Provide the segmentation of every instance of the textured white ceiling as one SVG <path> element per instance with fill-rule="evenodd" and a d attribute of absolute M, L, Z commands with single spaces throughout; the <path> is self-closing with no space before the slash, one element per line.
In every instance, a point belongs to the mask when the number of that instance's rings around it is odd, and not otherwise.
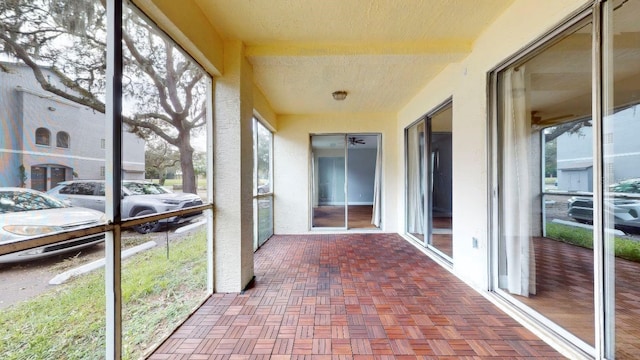
<path fill-rule="evenodd" d="M 462 60 L 471 49 L 473 42 L 488 25 L 511 4 L 512 0 L 260 0 L 195 0 L 223 38 L 241 40 L 246 46 L 247 56 L 254 69 L 255 82 L 278 114 L 309 114 L 347 112 L 395 112 L 408 102 L 419 90 L 450 63 Z M 349 94 L 345 101 L 334 101 L 330 94 L 336 90 L 346 90 Z"/>

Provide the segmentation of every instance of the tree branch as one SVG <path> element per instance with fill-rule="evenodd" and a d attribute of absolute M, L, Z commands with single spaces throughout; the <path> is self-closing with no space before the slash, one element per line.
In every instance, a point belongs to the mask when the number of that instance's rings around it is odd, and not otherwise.
<path fill-rule="evenodd" d="M 93 109 L 102 113 L 105 113 L 105 105 L 93 97 L 82 97 L 73 95 L 59 89 L 48 82 L 45 77 L 39 65 L 34 62 L 26 51 L 18 44 L 8 37 L 4 31 L 0 31 L 0 40 L 2 40 L 13 50 L 15 55 L 23 61 L 27 66 L 31 68 L 36 79 L 44 90 L 52 93 L 68 100 L 85 105 Z M 56 73 L 56 70 L 52 68 L 52 72 Z"/>
<path fill-rule="evenodd" d="M 178 96 L 177 85 L 177 77 L 174 71 L 174 65 L 173 50 L 169 44 L 167 44 L 167 40 L 162 39 L 165 45 L 165 49 L 167 49 L 165 60 L 165 66 L 167 70 L 166 79 L 169 98 L 177 114 L 178 113 L 183 113 L 184 109 L 182 105 Z"/>
<path fill-rule="evenodd" d="M 576 122 L 571 122 L 565 123 L 555 126 L 551 132 L 545 134 L 545 142 L 550 142 L 562 135 L 566 133 L 570 133 L 571 134 L 576 133 L 583 127 L 588 127 L 592 126 L 590 119 L 581 120 Z"/>
<path fill-rule="evenodd" d="M 136 48 L 131 38 L 127 35 L 123 33 L 123 39 L 134 59 L 138 63 L 141 70 L 150 77 L 159 92 L 160 104 L 165 112 L 171 116 L 177 115 L 176 113 L 167 102 L 167 94 L 162 79 L 158 74 L 153 67 L 139 52 Z"/>
<path fill-rule="evenodd" d="M 155 133 L 158 136 L 174 146 L 178 147 L 179 143 L 178 138 L 173 138 L 166 133 L 161 127 L 151 122 L 138 120 L 138 119 L 126 117 L 127 118 L 123 117 L 123 121 L 129 125 L 142 128 L 148 129 Z"/>

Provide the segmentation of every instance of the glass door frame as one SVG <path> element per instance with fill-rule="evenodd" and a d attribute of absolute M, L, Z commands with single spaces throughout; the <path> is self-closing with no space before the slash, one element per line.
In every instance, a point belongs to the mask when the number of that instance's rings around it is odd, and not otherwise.
<path fill-rule="evenodd" d="M 514 309 L 517 316 L 560 342 L 562 347 L 571 352 L 578 353 L 598 359 L 611 358 L 615 355 L 615 341 L 613 330 L 615 326 L 615 290 L 607 273 L 613 271 L 610 256 L 607 252 L 605 243 L 606 237 L 604 226 L 604 170 L 603 121 L 605 93 L 606 62 L 611 53 L 605 53 L 610 28 L 610 24 L 606 14 L 612 12 L 612 1 L 602 0 L 593 0 L 579 8 L 560 24 L 491 70 L 487 74 L 487 82 L 489 94 L 487 107 L 488 111 L 487 143 L 488 147 L 488 187 L 487 191 L 489 208 L 488 218 L 489 260 L 489 291 L 495 294 L 501 302 Z M 591 84 L 592 119 L 594 132 L 593 149 L 594 172 L 593 177 L 593 238 L 594 306 L 593 310 L 594 320 L 595 344 L 592 346 L 528 306 L 518 301 L 515 297 L 499 287 L 499 239 L 502 225 L 500 219 L 500 181 L 502 174 L 499 158 L 502 150 L 498 122 L 501 95 L 498 85 L 498 74 L 517 63 L 532 57 L 551 46 L 575 29 L 589 22 L 593 23 L 591 55 L 592 59 Z"/>
<path fill-rule="evenodd" d="M 309 228 L 314 231 L 321 230 L 326 230 L 330 231 L 335 230 L 349 230 L 349 218 L 348 214 L 349 206 L 349 187 L 348 174 L 349 168 L 348 164 L 349 160 L 349 149 L 348 138 L 354 136 L 376 136 L 377 151 L 382 152 L 382 134 L 374 132 L 346 132 L 344 133 L 313 133 L 309 134 L 309 208 Z M 344 195 L 345 199 L 344 208 L 344 227 L 324 227 L 314 226 L 314 205 L 317 190 L 315 183 L 315 168 L 317 164 L 315 164 L 312 140 L 314 136 L 342 136 L 344 141 L 344 170 L 345 174 L 344 185 Z M 382 227 L 375 227 L 375 230 L 380 230 Z M 382 190 L 379 190 L 381 195 Z M 377 165 L 382 166 L 382 164 Z"/>
<path fill-rule="evenodd" d="M 347 138 L 348 134 L 344 133 L 314 133 L 309 135 L 309 191 L 309 222 L 311 230 L 348 230 L 348 186 L 347 181 L 348 163 Z M 344 196 L 344 226 L 340 227 L 341 226 L 324 227 L 314 226 L 314 204 L 316 200 L 318 191 L 315 179 L 316 174 L 316 170 L 319 164 L 315 164 L 315 160 L 313 144 L 313 137 L 322 137 L 324 136 L 332 136 L 334 137 L 343 136 L 344 168 L 344 176 L 345 174 L 343 190 Z"/>
<path fill-rule="evenodd" d="M 405 136 L 405 203 L 405 222 L 404 231 L 409 237 L 434 253 L 448 265 L 452 265 L 453 259 L 433 245 L 433 202 L 432 200 L 433 178 L 431 154 L 432 150 L 431 137 L 433 133 L 432 128 L 432 118 L 437 114 L 449 107 L 453 106 L 453 98 L 449 97 L 420 118 L 407 126 L 404 130 Z M 424 143 L 422 165 L 422 179 L 424 182 L 424 192 L 423 205 L 425 209 L 423 219 L 424 239 L 421 240 L 412 235 L 408 230 L 409 198 L 409 150 L 409 129 L 421 123 L 424 122 Z"/>
<path fill-rule="evenodd" d="M 254 115 L 252 127 L 253 131 L 253 156 L 254 160 L 253 173 L 253 192 L 254 244 L 254 252 L 263 245 L 274 233 L 274 223 L 273 219 L 274 211 L 274 203 L 273 172 L 274 166 L 273 162 L 274 133 L 259 116 Z M 269 180 L 268 178 L 269 190 L 265 193 L 259 193 L 259 176 L 258 165 L 259 147 L 260 141 L 258 133 L 260 126 L 270 132 L 269 157 Z M 265 199 L 269 200 L 271 209 L 271 235 L 265 239 L 261 241 L 260 236 L 260 215 L 259 213 L 260 201 Z"/>

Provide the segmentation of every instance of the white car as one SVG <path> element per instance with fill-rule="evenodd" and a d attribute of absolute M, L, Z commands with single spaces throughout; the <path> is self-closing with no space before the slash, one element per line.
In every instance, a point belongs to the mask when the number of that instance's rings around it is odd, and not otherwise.
<path fill-rule="evenodd" d="M 8 187 L 2 187 L 0 191 L 0 245 L 41 235 L 88 227 L 105 223 L 104 213 L 90 209 L 75 207 L 70 207 L 58 200 L 38 191 L 29 189 Z M 40 258 L 79 249 L 97 244 L 104 240 L 104 234 L 98 234 L 74 239 L 4 255 L 0 256 L 0 263 L 5 263 Z"/>

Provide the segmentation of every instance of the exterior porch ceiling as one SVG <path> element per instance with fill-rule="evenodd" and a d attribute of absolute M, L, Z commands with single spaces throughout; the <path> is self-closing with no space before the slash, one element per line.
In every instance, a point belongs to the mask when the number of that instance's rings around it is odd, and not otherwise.
<path fill-rule="evenodd" d="M 244 44 L 247 57 L 253 67 L 255 84 L 264 94 L 277 114 L 297 114 L 397 112 L 423 87 L 449 64 L 464 59 L 471 50 L 475 40 L 514 0 L 507 0 L 310 0 L 304 1 L 296 0 L 195 0 L 224 40 L 241 40 Z M 345 101 L 333 101 L 331 92 L 344 89 L 349 93 Z"/>

